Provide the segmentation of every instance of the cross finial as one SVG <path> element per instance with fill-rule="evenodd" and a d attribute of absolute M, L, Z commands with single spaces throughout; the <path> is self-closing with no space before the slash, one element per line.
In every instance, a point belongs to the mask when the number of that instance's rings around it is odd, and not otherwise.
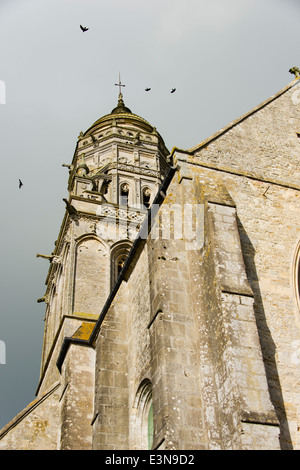
<path fill-rule="evenodd" d="M 119 86 L 119 95 L 122 95 L 121 88 L 121 87 L 125 87 L 125 85 L 121 83 L 120 72 L 119 75 L 119 83 L 116 83 L 115 86 Z"/>

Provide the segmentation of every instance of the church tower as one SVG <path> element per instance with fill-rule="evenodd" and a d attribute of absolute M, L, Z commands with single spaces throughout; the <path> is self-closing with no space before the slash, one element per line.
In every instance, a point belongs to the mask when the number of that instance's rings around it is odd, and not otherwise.
<path fill-rule="evenodd" d="M 120 92 L 117 106 L 108 114 L 98 120 L 84 133 L 80 133 L 72 163 L 69 167 L 70 174 L 68 183 L 69 199 L 65 199 L 66 211 L 54 252 L 52 254 L 45 299 L 47 306 L 45 336 L 42 368 L 53 345 L 53 341 L 64 316 L 78 314 L 98 315 L 109 293 L 115 282 L 147 211 L 167 171 L 169 165 L 167 159 L 169 153 L 159 133 L 144 119 L 132 113 L 124 103 L 122 93 Z"/>
<path fill-rule="evenodd" d="M 58 378 L 55 363 L 63 338 L 72 336 L 75 332 L 90 331 L 93 327 L 111 290 L 115 283 L 147 211 L 168 169 L 168 151 L 161 136 L 146 120 L 135 114 L 125 105 L 120 91 L 117 106 L 108 114 L 99 119 L 84 133 L 80 133 L 72 162 L 69 166 L 68 199 L 64 199 L 66 211 L 54 251 L 49 258 L 51 263 L 46 282 L 47 286 L 45 296 L 38 300 L 46 302 L 45 328 L 41 370 L 41 380 L 37 394 L 43 393 Z M 81 388 L 87 402 L 84 407 L 92 409 L 93 352 L 88 351 L 89 359 L 81 357 L 77 350 L 75 360 L 70 368 L 65 363 L 62 375 L 68 375 L 64 397 L 71 405 L 77 403 Z M 74 402 L 72 391 L 67 385 L 70 381 L 70 375 L 77 378 L 72 382 L 77 398 Z M 85 363 L 85 371 L 80 374 L 76 368 L 75 363 Z M 65 421 L 74 427 L 73 419 L 67 414 Z M 86 426 L 90 429 L 91 416 L 88 416 Z M 62 448 L 70 448 L 68 444 L 62 443 Z M 82 389 L 88 385 L 88 395 Z M 74 435 L 69 438 L 74 446 Z M 84 443 L 78 442 L 80 448 L 84 447 Z"/>

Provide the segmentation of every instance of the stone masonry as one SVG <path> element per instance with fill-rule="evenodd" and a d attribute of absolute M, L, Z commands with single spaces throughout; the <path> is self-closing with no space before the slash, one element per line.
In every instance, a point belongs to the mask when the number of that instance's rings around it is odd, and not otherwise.
<path fill-rule="evenodd" d="M 169 153 L 156 129 L 125 107 L 121 94 L 117 107 L 97 121 L 79 138 L 70 170 L 66 211 L 54 252 L 51 256 L 44 300 L 46 304 L 45 332 L 40 381 L 36 399 L 0 432 L 0 449 L 123 450 L 300 450 L 300 349 L 299 271 L 300 235 L 299 175 L 300 151 L 300 82 L 297 78 L 280 92 L 198 145 L 188 150 L 175 148 Z"/>

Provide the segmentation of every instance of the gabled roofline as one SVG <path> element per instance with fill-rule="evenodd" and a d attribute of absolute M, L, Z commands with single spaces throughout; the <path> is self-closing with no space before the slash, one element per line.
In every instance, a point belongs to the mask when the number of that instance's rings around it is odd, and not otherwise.
<path fill-rule="evenodd" d="M 13 428 L 16 426 L 24 419 L 36 408 L 51 395 L 58 389 L 62 382 L 58 381 L 57 380 L 51 388 L 52 389 L 47 390 L 42 396 L 35 399 L 20 412 L 6 425 L 0 430 L 0 440 Z"/>
<path fill-rule="evenodd" d="M 264 108 L 264 107 L 281 96 L 298 83 L 300 77 L 297 77 L 290 83 L 285 87 L 278 92 L 267 99 L 251 110 L 244 114 L 221 129 L 200 143 L 193 147 L 183 152 L 193 154 L 198 151 L 205 147 L 213 141 L 234 127 L 239 124 L 253 114 Z M 172 151 L 171 155 L 173 153 L 173 149 Z"/>

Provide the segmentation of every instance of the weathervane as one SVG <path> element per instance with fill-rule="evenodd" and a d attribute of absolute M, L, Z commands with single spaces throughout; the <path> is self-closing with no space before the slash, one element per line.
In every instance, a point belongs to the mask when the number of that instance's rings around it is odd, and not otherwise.
<path fill-rule="evenodd" d="M 119 86 L 119 95 L 122 95 L 121 88 L 121 87 L 125 87 L 125 85 L 121 83 L 120 74 L 119 72 L 119 83 L 115 84 L 115 86 Z"/>

